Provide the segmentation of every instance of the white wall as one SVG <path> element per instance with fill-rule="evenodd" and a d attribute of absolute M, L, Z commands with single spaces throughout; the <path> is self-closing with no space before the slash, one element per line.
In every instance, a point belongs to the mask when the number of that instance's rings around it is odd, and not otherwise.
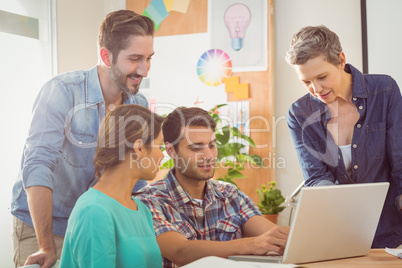
<path fill-rule="evenodd" d="M 286 161 L 286 169 L 276 169 L 275 174 L 275 178 L 284 195 L 289 195 L 303 180 L 303 176 L 286 122 L 286 117 L 287 111 L 291 104 L 307 92 L 299 81 L 294 71 L 286 62 L 284 58 L 292 37 L 301 27 L 312 25 L 324 25 L 337 33 L 341 41 L 348 62 L 361 70 L 362 66 L 361 18 L 360 13 L 360 0 L 338 0 L 334 1 L 326 0 L 274 0 L 275 53 L 274 65 L 275 103 L 275 119 L 283 119 L 278 123 L 276 137 L 276 157 L 283 157 Z M 286 224 L 289 216 L 289 208 L 280 215 L 279 223 Z"/>
<path fill-rule="evenodd" d="M 105 0 L 101 1 L 97 0 L 57 0 L 57 35 L 58 73 L 83 69 L 89 69 L 97 64 L 97 38 L 99 27 L 107 13 L 114 10 L 125 9 L 125 0 Z"/>
<path fill-rule="evenodd" d="M 402 1 L 398 0 L 384 0 L 380 1 L 376 0 L 367 0 L 367 12 L 368 56 L 368 69 L 369 73 L 386 74 L 391 75 L 397 82 L 402 91 L 402 74 L 400 65 L 402 61 L 402 54 L 400 52 L 402 41 L 402 34 L 401 30 L 402 22 L 402 17 L 400 13 L 402 9 Z"/>
<path fill-rule="evenodd" d="M 33 102 L 42 85 L 52 75 L 51 56 L 51 43 L 48 34 L 48 28 L 50 24 L 47 11 L 49 7 L 47 0 L 15 0 L 13 1 L 0 1 L 0 10 L 39 19 L 39 39 L 29 38 L 24 36 L 0 32 L 0 57 L 2 61 L 0 68 L 0 86 L 2 101 L 0 108 L 1 120 L 0 147 L 2 151 L 0 158 L 1 171 L 0 220 L 0 267 L 13 267 L 11 237 L 13 220 L 10 210 L 12 191 L 12 187 L 19 171 L 22 151 L 28 130 Z"/>

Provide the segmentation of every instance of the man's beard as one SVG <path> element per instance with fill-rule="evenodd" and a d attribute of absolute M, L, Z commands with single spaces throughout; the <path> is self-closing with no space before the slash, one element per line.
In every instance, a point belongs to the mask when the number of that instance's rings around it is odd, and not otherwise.
<path fill-rule="evenodd" d="M 208 173 L 203 173 L 201 168 L 196 164 L 194 163 L 190 163 L 186 161 L 182 157 L 178 156 L 177 155 L 176 161 L 177 165 L 176 166 L 176 172 L 178 171 L 182 174 L 191 179 L 200 181 L 201 180 L 208 180 L 212 178 L 214 176 L 215 168 L 211 168 L 213 169 Z"/>
<path fill-rule="evenodd" d="M 119 88 L 123 93 L 123 96 L 126 98 L 132 95 L 134 95 L 138 93 L 140 86 L 140 84 L 136 85 L 135 84 L 133 89 L 128 88 L 127 83 L 128 75 L 125 74 L 120 71 L 116 65 L 117 64 L 112 64 L 111 68 L 110 69 L 110 74 L 112 79 Z M 140 77 L 142 76 L 135 75 L 134 73 L 133 77 Z"/>

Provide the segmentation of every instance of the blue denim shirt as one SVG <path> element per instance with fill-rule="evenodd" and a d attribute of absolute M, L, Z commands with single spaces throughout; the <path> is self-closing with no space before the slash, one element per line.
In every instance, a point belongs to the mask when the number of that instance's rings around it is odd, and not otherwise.
<path fill-rule="evenodd" d="M 34 104 L 31 125 L 24 149 L 21 164 L 21 170 L 14 185 L 13 190 L 11 209 L 12 214 L 27 224 L 33 226 L 32 218 L 29 212 L 25 188 L 32 186 L 44 186 L 50 188 L 53 192 L 53 231 L 55 235 L 64 236 L 67 225 L 67 220 L 77 199 L 86 191 L 95 180 L 93 160 L 95 152 L 99 126 L 106 113 L 104 100 L 98 76 L 97 65 L 88 71 L 76 71 L 56 76 L 46 83 L 40 92 Z M 126 98 L 125 104 L 137 104 L 148 107 L 148 102 L 141 93 Z M 135 187 L 135 191 L 146 185 L 146 181 L 139 181 Z"/>
<path fill-rule="evenodd" d="M 331 118 L 331 112 L 325 104 L 310 94 L 307 94 L 298 100 L 290 107 L 288 115 L 288 124 L 295 146 L 307 186 L 315 186 L 337 184 L 383 182 L 388 181 L 390 186 L 372 247 L 396 247 L 402 243 L 402 217 L 400 199 L 402 192 L 402 103 L 401 93 L 397 84 L 392 78 L 386 75 L 364 75 L 351 65 L 347 64 L 344 70 L 352 74 L 353 84 L 353 92 L 352 101 L 356 106 L 360 116 L 354 127 L 352 142 L 352 173 L 350 177 L 347 173 L 340 148 L 336 145 L 332 136 L 325 126 Z"/>

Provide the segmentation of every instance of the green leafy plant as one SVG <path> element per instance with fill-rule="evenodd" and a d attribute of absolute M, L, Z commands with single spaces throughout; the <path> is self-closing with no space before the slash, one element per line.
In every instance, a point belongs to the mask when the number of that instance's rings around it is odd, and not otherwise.
<path fill-rule="evenodd" d="M 245 178 L 245 176 L 242 172 L 246 163 L 250 163 L 257 166 L 261 166 L 263 165 L 261 157 L 257 155 L 251 155 L 240 152 L 246 145 L 236 141 L 234 139 L 246 141 L 248 145 L 255 148 L 255 142 L 248 136 L 242 133 L 238 128 L 227 125 L 222 126 L 222 121 L 219 115 L 218 109 L 226 104 L 218 105 L 209 111 L 209 113 L 216 123 L 215 135 L 217 142 L 218 153 L 217 162 L 228 170 L 220 177 L 217 180 L 228 182 L 238 186 L 234 181 L 236 179 Z"/>
<path fill-rule="evenodd" d="M 285 202 L 285 199 L 282 194 L 280 190 L 275 188 L 276 184 L 275 180 L 270 182 L 268 184 L 268 188 L 266 185 L 262 185 L 260 189 L 257 190 L 257 191 L 260 201 L 257 205 L 260 210 L 262 214 L 277 214 L 285 209 L 285 207 L 280 205 Z"/>
<path fill-rule="evenodd" d="M 218 153 L 217 158 L 217 163 L 228 170 L 220 177 L 217 180 L 228 182 L 238 186 L 234 181 L 236 179 L 245 178 L 245 176 L 242 172 L 246 163 L 250 163 L 256 166 L 263 166 L 262 160 L 260 156 L 243 153 L 241 151 L 246 145 L 236 141 L 234 139 L 246 141 L 248 145 L 255 148 L 255 143 L 250 137 L 242 133 L 238 128 L 227 125 L 222 126 L 222 121 L 219 115 L 219 108 L 228 104 L 222 104 L 216 106 L 208 112 L 216 123 L 215 134 Z M 161 169 L 168 168 L 172 168 L 174 164 L 171 158 L 161 166 Z"/>

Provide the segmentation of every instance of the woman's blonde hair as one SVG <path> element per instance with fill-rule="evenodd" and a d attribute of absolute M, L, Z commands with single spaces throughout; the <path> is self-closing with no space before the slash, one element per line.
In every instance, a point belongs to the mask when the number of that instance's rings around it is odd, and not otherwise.
<path fill-rule="evenodd" d="M 133 151 L 134 142 L 141 138 L 143 145 L 151 147 L 153 141 L 160 133 L 162 124 L 164 119 L 143 106 L 132 104 L 119 105 L 115 110 L 108 113 L 102 121 L 99 131 L 96 150 L 94 158 L 95 174 L 96 178 L 100 177 L 102 172 L 107 169 L 118 165 L 125 160 L 127 152 Z"/>

